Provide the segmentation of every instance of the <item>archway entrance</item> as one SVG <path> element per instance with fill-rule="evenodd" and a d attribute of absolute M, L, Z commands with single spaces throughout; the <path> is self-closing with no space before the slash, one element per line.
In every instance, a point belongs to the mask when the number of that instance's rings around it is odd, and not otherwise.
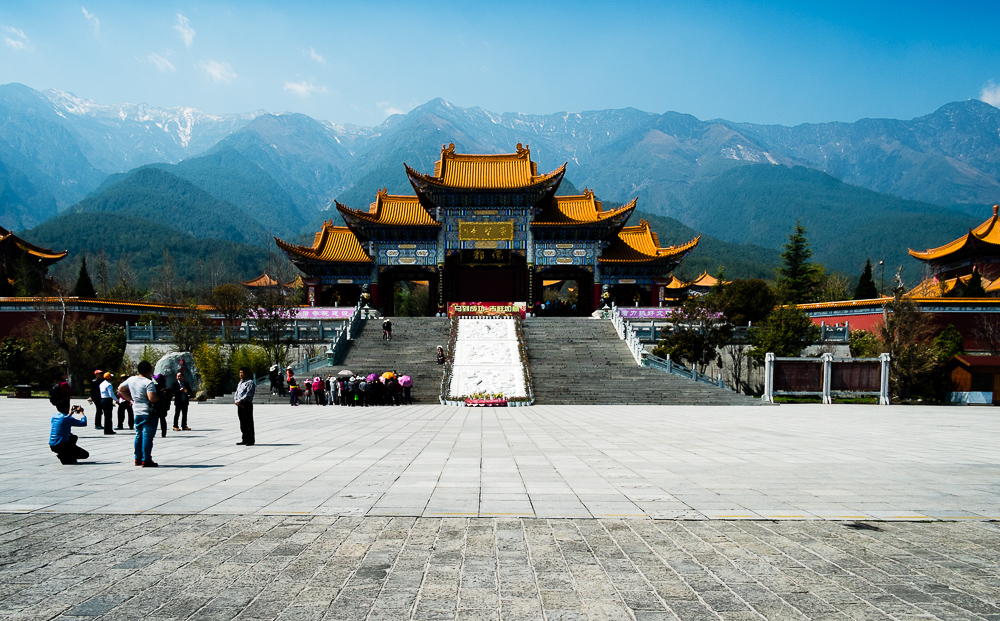
<path fill-rule="evenodd" d="M 338 284 L 321 288 L 320 298 L 317 302 L 317 305 L 330 307 L 335 306 L 347 306 L 351 307 L 355 306 L 360 298 L 362 291 L 361 285 L 353 284 Z"/>
<path fill-rule="evenodd" d="M 538 270 L 536 277 L 537 289 L 535 298 L 538 303 L 535 307 L 536 312 L 543 316 L 578 316 L 589 315 L 593 310 L 593 276 L 591 272 L 577 267 L 558 267 Z"/>
<path fill-rule="evenodd" d="M 463 262 L 460 254 L 456 253 L 446 259 L 447 275 L 445 293 L 446 302 L 504 302 L 523 301 L 527 299 L 526 290 L 527 272 L 524 257 L 509 252 L 509 264 L 477 264 L 471 261 Z"/>
<path fill-rule="evenodd" d="M 379 275 L 378 308 L 383 314 L 391 316 L 432 316 L 436 310 L 437 273 L 433 270 L 428 268 L 401 267 L 388 269 Z"/>
<path fill-rule="evenodd" d="M 611 297 L 615 304 L 620 307 L 633 306 L 649 306 L 651 303 L 651 293 L 648 289 L 636 284 L 618 284 L 611 287 L 610 291 Z"/>

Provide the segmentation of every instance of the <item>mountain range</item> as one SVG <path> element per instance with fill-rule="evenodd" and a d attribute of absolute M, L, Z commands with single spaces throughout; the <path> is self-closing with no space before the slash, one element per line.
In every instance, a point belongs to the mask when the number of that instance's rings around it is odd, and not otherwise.
<path fill-rule="evenodd" d="M 142 105 L 100 105 L 60 91 L 39 92 L 19 84 L 0 85 L 0 225 L 20 231 L 46 222 L 48 232 L 70 213 L 116 213 L 149 219 L 194 237 L 250 243 L 267 234 L 307 241 L 324 219 L 338 219 L 334 199 L 359 209 L 373 200 L 377 189 L 411 193 L 402 163 L 430 172 L 443 144 L 454 142 L 459 152 L 512 152 L 516 143 L 529 144 L 541 171 L 567 164 L 567 185 L 593 188 L 600 198 L 614 203 L 639 198 L 639 210 L 656 217 L 662 240 L 673 239 L 682 231 L 703 232 L 719 243 L 703 243 L 687 263 L 726 265 L 727 276 L 747 275 L 777 261 L 777 252 L 798 220 L 806 227 L 816 256 L 829 268 L 857 275 L 868 256 L 905 267 L 904 274 L 917 278 L 921 266 L 907 256 L 906 247 L 926 249 L 949 241 L 985 219 L 1000 195 L 1000 110 L 978 100 L 946 104 L 930 114 L 911 120 L 865 119 L 852 123 L 805 124 L 789 127 L 706 120 L 675 112 L 659 114 L 627 109 L 541 115 L 490 112 L 480 108 L 460 108 L 439 98 L 370 128 L 320 121 L 301 114 L 255 112 L 237 115 L 207 115 L 191 108 L 160 109 Z M 756 268 L 741 264 L 739 258 L 752 255 L 763 261 Z M 710 245 L 715 255 L 698 257 Z"/>

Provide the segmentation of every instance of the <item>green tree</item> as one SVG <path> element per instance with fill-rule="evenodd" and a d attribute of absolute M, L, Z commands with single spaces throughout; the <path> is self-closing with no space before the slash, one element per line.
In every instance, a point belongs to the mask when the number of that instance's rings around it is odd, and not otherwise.
<path fill-rule="evenodd" d="M 223 284 L 214 288 L 209 297 L 209 301 L 216 310 L 222 316 L 223 324 L 223 341 L 229 347 L 231 352 L 236 350 L 237 342 L 237 333 L 238 325 L 246 318 L 248 310 L 248 294 L 245 288 L 236 284 Z"/>
<path fill-rule="evenodd" d="M 106 323 L 102 318 L 87 315 L 81 318 L 65 312 L 65 307 L 60 305 L 57 309 L 43 309 L 35 320 L 24 325 L 21 332 L 30 344 L 28 351 L 34 365 L 48 375 L 52 375 L 59 369 L 66 369 L 75 392 L 80 393 L 84 387 L 84 378 L 89 378 L 94 369 L 115 370 L 121 367 L 126 344 L 124 327 Z"/>
<path fill-rule="evenodd" d="M 870 256 L 866 261 L 865 267 L 854 293 L 853 300 L 860 300 L 875 299 L 879 297 L 877 288 L 873 278 L 873 274 Z"/>
<path fill-rule="evenodd" d="M 269 362 L 284 366 L 288 352 L 293 344 L 293 340 L 285 335 L 290 322 L 294 320 L 298 310 L 291 302 L 290 298 L 281 287 L 271 287 L 257 293 L 249 305 L 247 316 L 249 320 L 253 322 L 255 330 L 255 342 L 267 351 Z"/>
<path fill-rule="evenodd" d="M 711 295 L 713 305 L 720 312 L 734 325 L 742 326 L 759 323 L 774 309 L 777 299 L 774 291 L 763 279 L 749 279 L 745 280 L 735 280 L 724 286 L 721 291 L 717 293 L 713 291 Z"/>
<path fill-rule="evenodd" d="M 235 382 L 238 378 L 238 373 L 240 368 L 245 367 L 249 369 L 254 376 L 262 376 L 267 374 L 269 367 L 268 353 L 262 347 L 250 345 L 245 345 L 237 348 L 233 351 L 228 362 L 228 376 L 230 380 Z"/>
<path fill-rule="evenodd" d="M 974 267 L 970 278 L 964 288 L 963 297 L 986 297 L 987 293 L 983 285 L 982 276 L 976 267 Z"/>
<path fill-rule="evenodd" d="M 71 293 L 72 296 L 84 298 L 96 298 L 97 296 L 94 286 L 88 272 L 86 262 L 86 256 L 82 257 L 78 277 L 75 285 Z"/>
<path fill-rule="evenodd" d="M 725 344 L 732 332 L 732 326 L 713 309 L 708 300 L 703 298 L 690 298 L 668 320 L 671 325 L 670 330 L 652 351 L 654 355 L 664 357 L 668 354 L 674 359 L 687 363 L 703 372 L 708 364 L 719 359 L 718 349 Z"/>
<path fill-rule="evenodd" d="M 201 343 L 205 342 L 208 329 L 208 316 L 193 302 L 189 302 L 184 311 L 167 316 L 166 321 L 173 334 L 174 350 L 180 352 L 193 352 Z"/>
<path fill-rule="evenodd" d="M 949 324 L 933 339 L 933 347 L 938 365 L 943 365 L 956 355 L 960 355 L 965 353 L 964 342 L 964 338 L 957 328 L 953 324 Z"/>
<path fill-rule="evenodd" d="M 913 389 L 933 371 L 937 363 L 937 355 L 931 341 L 934 330 L 930 315 L 921 311 L 912 300 L 903 296 L 901 292 L 897 292 L 891 301 L 883 307 L 883 322 L 877 326 L 876 334 L 882 344 L 882 350 L 890 354 L 890 388 L 894 397 L 900 399 L 910 399 Z"/>
<path fill-rule="evenodd" d="M 39 381 L 38 370 L 31 365 L 28 353 L 29 343 L 22 339 L 12 336 L 6 336 L 0 342 L 0 386 L 7 386 L 15 384 L 23 384 Z"/>
<path fill-rule="evenodd" d="M 750 328 L 748 336 L 753 347 L 749 356 L 758 364 L 763 364 L 765 356 L 769 351 L 777 356 L 797 356 L 803 349 L 817 340 L 820 334 L 820 330 L 806 313 L 795 306 L 777 306 L 761 324 Z"/>
<path fill-rule="evenodd" d="M 805 227 L 798 221 L 781 255 L 782 264 L 778 269 L 778 284 L 779 296 L 785 303 L 792 304 L 808 303 L 814 301 L 818 284 L 819 268 L 810 261 L 812 254 Z"/>
<path fill-rule="evenodd" d="M 200 344 L 192 353 L 200 375 L 202 384 L 200 388 L 212 396 L 222 394 L 225 387 L 226 375 L 226 366 L 221 343 L 217 342 L 212 344 L 206 343 Z"/>
<path fill-rule="evenodd" d="M 877 357 L 882 352 L 881 343 L 873 332 L 862 330 L 851 330 L 849 335 L 850 351 L 852 357 L 863 358 Z"/>

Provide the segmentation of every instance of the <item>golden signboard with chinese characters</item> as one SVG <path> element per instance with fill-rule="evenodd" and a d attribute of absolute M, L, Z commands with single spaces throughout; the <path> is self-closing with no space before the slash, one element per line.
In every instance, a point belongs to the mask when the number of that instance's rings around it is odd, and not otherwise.
<path fill-rule="evenodd" d="M 505 241 L 513 240 L 514 228 L 514 221 L 508 222 L 459 222 L 459 241 Z"/>
<path fill-rule="evenodd" d="M 481 249 L 469 250 L 471 249 L 461 250 L 461 260 L 464 265 L 472 267 L 495 267 L 506 266 L 510 264 L 510 250 L 504 249 L 487 250 Z"/>

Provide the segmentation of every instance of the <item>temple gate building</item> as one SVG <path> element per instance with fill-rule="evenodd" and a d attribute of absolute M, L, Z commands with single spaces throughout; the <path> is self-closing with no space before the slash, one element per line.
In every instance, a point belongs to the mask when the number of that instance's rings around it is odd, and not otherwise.
<path fill-rule="evenodd" d="M 615 209 L 605 210 L 589 189 L 576 196 L 556 196 L 566 165 L 540 176 L 527 148 L 518 143 L 515 153 L 485 155 L 456 153 L 454 143 L 444 147 L 432 175 L 405 168 L 415 195 L 392 195 L 380 190 L 366 212 L 335 203 L 347 226 L 335 226 L 328 220 L 309 246 L 295 245 L 276 238 L 276 243 L 303 273 L 311 305 L 356 304 L 364 286 L 370 287 L 374 307 L 389 315 L 399 314 L 401 295 L 426 296 L 427 303 L 420 311 L 429 314 L 444 311 L 449 302 L 526 302 L 530 308 L 541 301 L 546 287 L 569 292 L 577 314 L 587 314 L 600 307 L 603 286 L 618 305 L 655 304 L 664 298 L 672 271 L 698 243 L 700 237 L 678 246 L 660 247 L 657 235 L 644 220 L 636 226 L 625 226 L 636 207 L 636 200 Z"/>
<path fill-rule="evenodd" d="M 921 251 L 909 249 L 909 254 L 925 264 L 929 272 L 929 276 L 907 294 L 912 297 L 941 297 L 952 296 L 960 292 L 969 282 L 975 269 L 980 274 L 985 291 L 991 295 L 1000 290 L 1000 206 L 994 204 L 992 217 L 957 239 L 940 247 Z"/>
<path fill-rule="evenodd" d="M 5 228 L 0 227 L 0 297 L 19 295 L 35 295 L 52 290 L 54 286 L 47 276 L 48 267 L 68 256 L 66 251 L 58 252 L 29 243 Z"/>

